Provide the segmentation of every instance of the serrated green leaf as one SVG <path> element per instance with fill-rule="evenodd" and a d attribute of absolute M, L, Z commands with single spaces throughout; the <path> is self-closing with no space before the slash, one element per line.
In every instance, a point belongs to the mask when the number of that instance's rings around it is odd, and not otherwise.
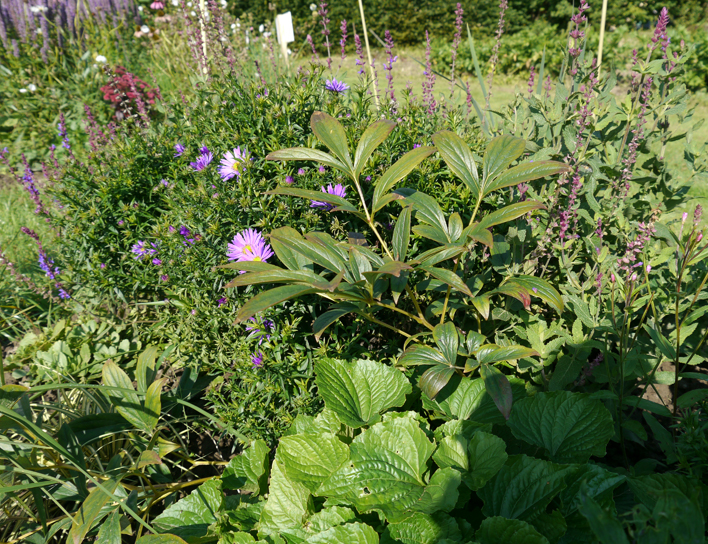
<path fill-rule="evenodd" d="M 446 539 L 457 542 L 462 537 L 457 523 L 454 518 L 442 513 L 431 515 L 420 513 L 416 513 L 399 523 L 391 524 L 387 527 L 386 532 L 385 541 L 387 537 L 403 544 L 437 544 Z"/>
<path fill-rule="evenodd" d="M 543 536 L 532 526 L 521 520 L 511 519 L 507 519 L 503 517 L 495 516 L 484 520 L 476 534 L 476 538 L 480 544 L 549 544 L 548 540 Z"/>
<path fill-rule="evenodd" d="M 464 140 L 459 136 L 453 132 L 446 130 L 433 134 L 432 139 L 440 154 L 450 170 L 460 179 L 465 183 L 470 190 L 473 201 L 477 201 L 480 195 L 480 188 L 478 172 L 471 150 Z"/>
<path fill-rule="evenodd" d="M 389 190 L 393 188 L 397 182 L 404 178 L 411 172 L 426 158 L 436 151 L 435 147 L 422 146 L 406 153 L 383 174 L 375 184 L 374 193 L 372 201 L 372 214 L 380 209 L 392 199 L 400 198 L 396 195 L 388 195 Z"/>
<path fill-rule="evenodd" d="M 305 544 L 379 544 L 379 535 L 373 528 L 368 525 L 357 522 L 355 523 L 349 523 L 333 527 L 310 537 L 305 540 Z"/>
<path fill-rule="evenodd" d="M 498 473 L 505 464 L 508 457 L 505 442 L 499 437 L 483 431 L 477 431 L 468 444 L 468 469 L 463 475 L 463 480 L 468 487 L 474 491 L 476 491 L 481 488 L 493 477 Z"/>
<path fill-rule="evenodd" d="M 621 522 L 609 513 L 594 501 L 591 497 L 583 496 L 581 498 L 580 511 L 588 522 L 593 532 L 602 544 L 629 544 L 629 543 Z"/>
<path fill-rule="evenodd" d="M 271 476 L 267 500 L 261 514 L 260 523 L 260 530 L 267 532 L 278 532 L 286 528 L 295 527 L 300 528 L 307 517 L 311 514 L 313 509 L 310 491 L 303 485 L 289 480 L 285 474 L 282 464 L 277 456 L 271 467 Z"/>
<path fill-rule="evenodd" d="M 221 478 L 224 489 L 234 490 L 239 489 L 246 493 L 260 494 L 265 492 L 268 472 L 269 449 L 266 443 L 259 439 L 254 441 L 240 454 L 231 459 L 224 471 Z"/>
<path fill-rule="evenodd" d="M 551 460 L 558 462 L 586 462 L 593 455 L 601 457 L 605 455 L 605 449 L 609 440 L 614 434 L 614 426 L 612 416 L 602 403 L 583 394 L 564 392 L 540 393 L 515 403 L 508 424 L 514 436 L 530 444 L 545 448 Z"/>
<path fill-rule="evenodd" d="M 467 453 L 468 441 L 461 435 L 445 436 L 439 442 L 438 447 L 433 455 L 433 459 L 440 468 L 446 468 L 451 467 L 460 469 L 462 471 L 467 471 L 469 468 L 468 451 Z"/>
<path fill-rule="evenodd" d="M 287 478 L 292 481 L 303 485 L 314 493 L 324 481 L 345 462 L 349 460 L 349 451 L 347 446 L 343 443 L 332 433 L 319 433 L 315 434 L 298 434 L 281 438 L 277 454 Z"/>
<path fill-rule="evenodd" d="M 546 508 L 553 498 L 557 495 L 566 487 L 565 478 L 574 471 L 575 467 L 566 467 L 523 455 L 510 457 L 505 465 L 478 493 L 484 504 L 482 511 L 487 516 L 500 516 L 511 519 L 532 519 Z"/>
<path fill-rule="evenodd" d="M 216 522 L 216 513 L 220 510 L 223 500 L 223 493 L 221 489 L 221 482 L 217 480 L 211 480 L 202 484 L 183 499 L 165 509 L 152 523 L 153 527 L 162 533 L 170 533 L 188 541 L 206 536 L 209 525 Z"/>
<path fill-rule="evenodd" d="M 398 124 L 389 120 L 378 120 L 372 124 L 365 130 L 360 139 L 355 153 L 354 162 L 354 168 L 355 178 L 358 179 L 369 158 L 375 149 L 384 141 L 385 141 Z"/>
<path fill-rule="evenodd" d="M 596 465 L 585 464 L 578 467 L 576 471 L 566 479 L 567 488 L 560 493 L 561 511 L 565 517 L 569 517 L 576 513 L 581 503 L 581 488 L 583 496 L 587 496 L 597 501 L 604 502 L 612 497 L 612 491 L 626 481 L 626 477 L 604 469 Z"/>
<path fill-rule="evenodd" d="M 335 412 L 340 421 L 351 427 L 356 428 L 371 424 L 379 420 L 380 414 L 393 407 L 404 405 L 406 395 L 412 391 L 411 385 L 402 373 L 381 363 L 361 360 L 351 364 L 333 359 L 322 359 L 316 363 L 316 380 L 320 394 L 323 398 L 327 407 Z"/>
<path fill-rule="evenodd" d="M 356 520 L 356 514 L 352 509 L 339 506 L 332 506 L 312 515 L 307 521 L 308 528 L 313 532 L 319 533 L 336 526 L 351 522 Z"/>

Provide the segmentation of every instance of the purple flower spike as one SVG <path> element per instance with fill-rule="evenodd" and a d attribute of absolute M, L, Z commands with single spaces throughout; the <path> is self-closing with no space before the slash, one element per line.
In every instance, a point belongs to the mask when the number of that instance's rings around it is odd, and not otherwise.
<path fill-rule="evenodd" d="M 263 353 L 259 351 L 259 352 L 252 354 L 251 359 L 254 368 L 258 368 L 262 366 L 263 360 Z"/>
<path fill-rule="evenodd" d="M 342 184 L 338 184 L 333 187 L 330 183 L 325 190 L 325 186 L 321 187 L 321 191 L 326 194 L 337 196 L 343 198 L 346 196 L 346 188 Z M 324 208 L 329 211 L 335 207 L 333 204 L 324 202 L 316 201 L 311 202 L 311 207 L 319 207 Z"/>
<path fill-rule="evenodd" d="M 331 80 L 326 80 L 325 89 L 332 92 L 341 93 L 349 89 L 349 85 L 343 82 L 337 80 L 334 78 Z"/>
<path fill-rule="evenodd" d="M 246 168 L 247 154 L 246 150 L 241 151 L 241 147 L 237 147 L 231 152 L 227 152 L 221 161 L 221 165 L 219 171 L 220 175 L 224 181 L 230 180 L 234 177 L 240 177 L 240 176 Z"/>
<path fill-rule="evenodd" d="M 265 262 L 274 255 L 270 245 L 267 244 L 261 233 L 253 229 L 248 229 L 236 235 L 233 240 L 232 243 L 228 244 L 227 256 L 229 260 L 233 260 L 238 262 L 249 261 L 256 261 Z"/>

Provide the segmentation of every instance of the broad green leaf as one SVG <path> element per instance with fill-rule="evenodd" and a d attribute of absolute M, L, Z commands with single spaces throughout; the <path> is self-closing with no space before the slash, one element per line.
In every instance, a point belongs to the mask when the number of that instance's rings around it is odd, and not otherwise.
<path fill-rule="evenodd" d="M 471 299 L 472 304 L 475 308 L 485 320 L 489 318 L 490 312 L 490 299 L 488 295 L 480 295 Z"/>
<path fill-rule="evenodd" d="M 506 463 L 508 456 L 505 450 L 506 448 L 505 442 L 500 438 L 487 432 L 477 431 L 468 444 L 468 470 L 462 475 L 462 479 L 469 488 L 475 491 L 481 488 L 493 477 L 497 474 Z"/>
<path fill-rule="evenodd" d="M 236 318 L 236 323 L 242 322 L 262 311 L 266 309 L 289 299 L 316 292 L 316 291 L 308 286 L 296 285 L 285 285 L 258 294 L 241 307 Z"/>
<path fill-rule="evenodd" d="M 575 462 L 584 463 L 592 456 L 604 457 L 607 443 L 614 434 L 614 426 L 611 414 L 599 400 L 590 399 L 586 394 L 563 392 L 542 393 L 516 402 L 508 423 L 514 436 L 530 444 L 545 448 L 553 461 L 567 463 Z"/>
<path fill-rule="evenodd" d="M 433 134 L 432 139 L 440 154 L 450 170 L 467 185 L 472 195 L 472 199 L 475 203 L 480 197 L 480 186 L 478 173 L 476 164 L 470 149 L 463 139 L 452 131 L 445 130 Z"/>
<path fill-rule="evenodd" d="M 396 223 L 393 234 L 392 243 L 394 260 L 403 261 L 407 256 L 410 237 L 411 215 L 412 208 L 409 206 L 405 206 L 402 210 Z"/>
<path fill-rule="evenodd" d="M 350 364 L 334 359 L 322 359 L 316 363 L 316 380 L 319 391 L 327 407 L 335 412 L 342 423 L 354 428 L 369 425 L 379 420 L 380 414 L 391 408 L 404 405 L 406 395 L 412 391 L 411 385 L 401 372 L 378 362 L 361 360 Z"/>
<path fill-rule="evenodd" d="M 479 223 L 473 223 L 464 229 L 460 237 L 460 242 L 468 244 L 471 239 L 492 248 L 494 247 L 494 240 L 492 232 L 486 228 L 481 228 Z"/>
<path fill-rule="evenodd" d="M 426 370 L 419 379 L 419 387 L 430 399 L 434 399 L 437 395 L 447 384 L 452 376 L 455 374 L 455 369 L 447 366 L 437 365 Z"/>
<path fill-rule="evenodd" d="M 354 177 L 358 179 L 373 151 L 384 141 L 385 141 L 398 124 L 389 120 L 379 120 L 370 125 L 364 132 L 361 137 L 355 153 L 354 162 Z"/>
<path fill-rule="evenodd" d="M 332 506 L 314 514 L 307 520 L 307 524 L 310 530 L 317 533 L 322 532 L 332 527 L 355 521 L 356 519 L 356 514 L 352 509 L 339 506 Z"/>
<path fill-rule="evenodd" d="M 405 177 L 411 172 L 426 158 L 436 151 L 435 147 L 422 146 L 406 153 L 383 174 L 376 183 L 372 203 L 372 213 L 377 211 L 390 201 L 384 198 L 386 194 L 394 187 L 396 183 Z"/>
<path fill-rule="evenodd" d="M 457 357 L 457 353 L 459 345 L 458 333 L 454 323 L 449 321 L 445 323 L 437 325 L 433 330 L 433 337 L 438 347 L 450 365 L 455 365 Z"/>
<path fill-rule="evenodd" d="M 550 462 L 532 458 L 525 455 L 511 456 L 501 469 L 478 493 L 484 504 L 482 511 L 487 516 L 500 516 L 511 519 L 532 519 L 537 515 L 544 511 L 553 498 L 566 487 L 565 478 L 574 471 L 575 467 L 565 467 Z"/>
<path fill-rule="evenodd" d="M 504 424 L 505 420 L 499 411 L 491 397 L 486 391 L 483 379 L 460 378 L 451 380 L 450 386 L 444 389 L 434 402 L 423 396 L 424 408 L 440 411 L 453 419 L 470 420 L 480 423 L 491 423 Z M 512 377 L 511 382 L 513 395 L 517 400 L 525 396 L 524 381 Z"/>
<path fill-rule="evenodd" d="M 439 350 L 422 344 L 414 344 L 403 353 L 399 359 L 399 363 L 405 366 L 436 365 L 440 365 L 449 366 L 449 362 Z"/>
<path fill-rule="evenodd" d="M 284 270 L 286 269 L 280 269 L 260 272 L 249 272 L 240 275 L 226 285 L 225 288 L 231 288 L 240 286 L 253 285 L 267 283 L 295 283 L 307 285 L 314 288 L 325 289 L 328 284 L 328 280 L 322 276 L 306 270 L 300 271 Z"/>
<path fill-rule="evenodd" d="M 278 161 L 299 160 L 310 160 L 318 162 L 331 167 L 349 176 L 350 172 L 346 164 L 325 152 L 309 148 L 297 147 L 299 148 L 288 148 L 269 153 L 266 157 L 266 160 Z"/>
<path fill-rule="evenodd" d="M 290 227 L 282 227 L 273 231 L 269 240 L 272 248 L 279 260 L 290 270 L 298 271 L 307 269 L 312 270 L 313 261 L 295 250 L 280 242 L 279 238 L 284 239 L 301 236 L 296 230 Z M 233 263 L 241 265 L 250 263 Z"/>
<path fill-rule="evenodd" d="M 585 496 L 581 498 L 580 511 L 587 520 L 593 532 L 602 544 L 630 544 L 628 540 L 621 522 L 618 518 L 609 513 L 599 505 L 590 497 Z"/>
<path fill-rule="evenodd" d="M 558 509 L 549 512 L 543 512 L 536 517 L 530 522 L 538 532 L 542 534 L 551 544 L 557 544 L 561 538 L 566 534 L 568 527 L 567 521 Z"/>
<path fill-rule="evenodd" d="M 518 285 L 524 288 L 533 296 L 539 297 L 545 302 L 553 307 L 559 314 L 562 313 L 564 306 L 563 300 L 559 292 L 545 280 L 532 276 L 520 275 L 512 277 L 506 284 Z"/>
<path fill-rule="evenodd" d="M 105 522 L 101 524 L 101 527 L 96 538 L 96 541 L 102 544 L 121 544 L 122 540 L 121 535 L 121 524 L 120 526 L 121 513 L 117 510 L 108 516 Z"/>
<path fill-rule="evenodd" d="M 281 438 L 277 454 L 286 476 L 289 480 L 303 485 L 313 492 L 336 470 L 349 459 L 349 451 L 347 446 L 343 443 L 332 433 L 319 433 L 315 434 L 298 434 Z"/>
<path fill-rule="evenodd" d="M 504 172 L 492 181 L 486 184 L 485 189 L 487 193 L 503 188 L 516 185 L 537 179 L 570 171 L 569 166 L 563 163 L 555 161 L 539 161 L 520 164 Z"/>
<path fill-rule="evenodd" d="M 447 230 L 447 222 L 439 205 L 434 198 L 420 191 L 405 188 L 395 191 L 395 193 L 405 197 L 404 201 L 405 205 L 411 205 L 416 212 L 416 218 L 419 222 L 423 222 L 440 230 L 446 235 L 446 242 L 450 242 Z"/>
<path fill-rule="evenodd" d="M 314 535 L 305 540 L 303 544 L 379 544 L 379 534 L 371 527 L 363 523 L 356 522 L 336 526 Z"/>
<path fill-rule="evenodd" d="M 513 400 L 513 395 L 511 385 L 507 377 L 499 370 L 495 367 L 485 364 L 480 367 L 480 373 L 484 381 L 485 387 L 497 407 L 507 421 L 512 408 Z"/>
<path fill-rule="evenodd" d="M 559 391 L 564 389 L 568 385 L 576 380 L 585 363 L 581 358 L 565 355 L 557 359 L 549 384 L 549 391 Z"/>
<path fill-rule="evenodd" d="M 364 272 L 363 275 L 365 276 L 369 283 L 373 284 L 377 280 L 380 275 L 389 275 L 399 277 L 403 271 L 412 269 L 411 265 L 398 261 L 389 261 L 379 268 L 370 272 Z"/>
<path fill-rule="evenodd" d="M 153 527 L 162 533 L 169 533 L 177 536 L 189 542 L 206 536 L 209 525 L 217 521 L 216 514 L 220 511 L 224 497 L 221 487 L 221 482 L 217 480 L 211 480 L 202 484 L 183 499 L 168 507 L 157 517 L 152 522 Z"/>
<path fill-rule="evenodd" d="M 269 462 L 269 448 L 263 440 L 258 439 L 254 441 L 239 455 L 232 458 L 222 474 L 221 479 L 224 489 L 233 490 L 240 490 L 246 493 L 260 494 L 266 491 Z"/>
<path fill-rule="evenodd" d="M 148 386 L 153 382 L 159 369 L 156 367 L 155 363 L 159 350 L 158 346 L 148 346 L 138 357 L 135 375 L 138 388 L 138 392 L 144 394 L 147 390 Z"/>
<path fill-rule="evenodd" d="M 502 224 L 513 220 L 519 217 L 535 210 L 545 208 L 543 204 L 537 201 L 531 200 L 512 204 L 488 214 L 478 223 L 477 230 L 484 230 L 496 225 Z"/>
<path fill-rule="evenodd" d="M 313 509 L 310 492 L 304 485 L 289 480 L 285 474 L 282 464 L 276 454 L 276 458 L 272 465 L 268 497 L 262 512 L 260 522 L 260 529 L 269 532 L 277 532 L 290 527 L 301 527 L 306 518 L 311 514 Z"/>
<path fill-rule="evenodd" d="M 596 465 L 583 464 L 573 474 L 566 479 L 567 488 L 560 493 L 561 511 L 564 516 L 568 517 L 576 513 L 581 503 L 581 489 L 584 496 L 590 497 L 597 501 L 604 502 L 612 497 L 612 491 L 626 481 L 626 477 L 604 469 Z"/>
<path fill-rule="evenodd" d="M 481 364 L 487 364 L 495 363 L 501 361 L 510 361 L 539 355 L 537 351 L 520 345 L 498 346 L 495 344 L 488 344 L 482 346 L 476 351 L 476 355 Z"/>
<path fill-rule="evenodd" d="M 154 382 L 149 386 L 145 395 L 144 414 L 143 419 L 145 420 L 150 432 L 154 431 L 161 414 L 161 392 L 163 384 L 167 381 L 166 377 Z"/>
<path fill-rule="evenodd" d="M 489 144 L 485 151 L 483 162 L 483 181 L 481 190 L 483 197 L 494 189 L 489 188 L 498 175 L 523 154 L 526 144 L 525 140 L 506 134 L 495 137 Z"/>
<path fill-rule="evenodd" d="M 135 467 L 138 469 L 142 469 L 147 466 L 156 465 L 162 464 L 162 460 L 158 452 L 151 450 L 145 450 L 140 453 L 135 463 Z"/>
<path fill-rule="evenodd" d="M 293 251 L 299 253 L 309 260 L 336 274 L 346 267 L 344 259 L 336 252 L 335 248 L 324 245 L 320 243 L 313 243 L 313 240 L 307 240 L 301 236 L 295 231 L 290 231 L 286 234 L 281 228 L 271 233 L 270 239 L 281 243 Z"/>
<path fill-rule="evenodd" d="M 658 531 L 670 534 L 673 538 L 673 542 L 677 544 L 693 544 L 705 542 L 706 529 L 705 524 L 705 516 L 694 502 L 690 500 L 685 494 L 673 489 L 663 489 L 659 496 L 653 511 L 653 517 L 656 521 Z"/>
<path fill-rule="evenodd" d="M 548 540 L 543 536 L 532 526 L 522 520 L 508 519 L 498 516 L 494 516 L 484 520 L 476 534 L 476 538 L 480 544 L 549 544 Z"/>
<path fill-rule="evenodd" d="M 416 234 L 434 241 L 442 245 L 448 244 L 449 240 L 448 234 L 438 226 L 423 224 L 414 226 L 411 230 Z"/>
<path fill-rule="evenodd" d="M 355 304 L 343 303 L 331 307 L 325 312 L 316 318 L 313 324 L 313 332 L 317 341 L 319 339 L 327 327 L 336 321 L 341 317 L 345 315 L 357 311 L 359 308 Z"/>
<path fill-rule="evenodd" d="M 422 270 L 428 273 L 435 278 L 443 282 L 451 287 L 455 290 L 463 293 L 468 296 L 472 296 L 472 293 L 469 288 L 458 275 L 450 270 L 421 264 L 417 268 L 418 270 Z"/>
<path fill-rule="evenodd" d="M 655 509 L 661 498 L 663 491 L 674 491 L 682 494 L 694 502 L 697 507 L 701 510 L 705 510 L 705 502 L 708 498 L 704 489 L 698 481 L 683 475 L 672 473 L 665 473 L 661 474 L 653 474 L 639 477 L 629 478 L 627 481 L 635 499 L 639 501 L 650 509 Z"/>
<path fill-rule="evenodd" d="M 397 304 L 400 296 L 405 290 L 408 280 L 409 276 L 408 272 L 404 271 L 397 277 L 393 275 L 390 279 L 390 285 L 393 299 L 395 304 Z"/>
<path fill-rule="evenodd" d="M 136 544 L 188 544 L 184 540 L 174 535 L 147 535 L 143 536 L 137 540 Z"/>
<path fill-rule="evenodd" d="M 82 544 L 87 534 L 91 529 L 107 503 L 113 500 L 113 494 L 116 490 L 120 482 L 112 478 L 102 484 L 104 489 L 98 488 L 94 488 L 82 504 L 78 511 L 73 517 L 74 519 L 67 537 L 67 543 L 74 544 Z"/>
<path fill-rule="evenodd" d="M 420 513 L 415 513 L 401 522 L 388 525 L 386 532 L 388 537 L 403 544 L 437 544 L 446 538 L 456 542 L 460 542 L 461 534 L 458 525 L 454 518 L 444 513 L 437 513 L 432 515 Z M 390 542 L 385 536 L 385 541 Z"/>
<path fill-rule="evenodd" d="M 346 133 L 338 120 L 324 112 L 316 111 L 312 115 L 310 121 L 311 129 L 318 139 L 325 144 L 336 157 L 344 164 L 348 167 L 349 175 L 352 175 L 354 169 L 351 161 Z"/>
<path fill-rule="evenodd" d="M 648 332 L 652 339 L 655 346 L 659 349 L 662 354 L 670 360 L 675 360 L 676 356 L 676 352 L 674 347 L 664 336 L 660 331 L 645 324 L 642 326 Z"/>
<path fill-rule="evenodd" d="M 446 502 L 440 503 L 435 500 L 435 496 L 444 501 L 446 497 L 439 497 L 440 482 L 435 482 L 435 488 L 421 501 L 426 491 L 425 473 L 428 469 L 428 461 L 435 448 L 417 422 L 409 417 L 397 417 L 372 426 L 354 439 L 350 447 L 350 461 L 331 476 L 318 490 L 317 495 L 347 501 L 361 513 L 380 511 L 390 523 L 399 522 L 413 511 L 439 510 Z M 444 486 L 448 496 L 451 491 Z"/>
<path fill-rule="evenodd" d="M 107 396 L 116 409 L 116 411 L 135 427 L 146 432 L 151 432 L 158 416 L 159 412 L 155 415 L 147 411 L 141 402 L 133 387 L 132 382 L 125 372 L 115 363 L 110 359 L 104 365 L 102 370 L 103 384 L 113 389 L 107 389 Z"/>
<path fill-rule="evenodd" d="M 445 436 L 439 442 L 437 449 L 433 455 L 433 459 L 440 468 L 446 468 L 451 467 L 456 468 L 462 471 L 466 471 L 469 469 L 468 448 L 468 440 L 461 435 L 456 435 L 452 436 Z"/>
<path fill-rule="evenodd" d="M 454 212 L 450 217 L 448 221 L 448 230 L 450 237 L 451 241 L 455 242 L 459 239 L 463 231 L 464 226 L 461 218 L 458 212 Z"/>
<path fill-rule="evenodd" d="M 459 471 L 453 468 L 442 468 L 433 474 L 426 486 L 422 496 L 418 500 L 414 507 L 416 511 L 429 513 L 441 511 L 448 512 L 452 511 L 455 507 L 457 503 L 459 495 L 458 489 L 461 482 L 461 475 Z"/>
<path fill-rule="evenodd" d="M 667 464 L 673 464 L 678 460 L 675 442 L 671 432 L 647 411 L 643 411 L 642 415 L 648 425 L 651 429 L 654 436 L 665 455 Z"/>

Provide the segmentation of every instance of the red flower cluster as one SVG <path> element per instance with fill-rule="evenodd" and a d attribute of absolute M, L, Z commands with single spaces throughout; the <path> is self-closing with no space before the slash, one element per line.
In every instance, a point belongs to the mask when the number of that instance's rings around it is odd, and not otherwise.
<path fill-rule="evenodd" d="M 121 66 L 116 66 L 107 85 L 100 88 L 104 95 L 104 99 L 112 103 L 116 109 L 115 118 L 119 121 L 129 116 L 138 113 L 145 116 L 149 107 L 153 105 L 157 99 L 161 99 L 159 89 L 152 88 L 144 81 L 134 75 Z"/>

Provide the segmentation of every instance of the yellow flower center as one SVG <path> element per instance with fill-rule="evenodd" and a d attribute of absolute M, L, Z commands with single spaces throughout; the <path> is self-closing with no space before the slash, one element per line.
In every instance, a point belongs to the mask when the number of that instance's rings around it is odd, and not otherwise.
<path fill-rule="evenodd" d="M 250 245 L 245 245 L 244 248 L 244 252 L 253 252 L 253 251 Z"/>
<path fill-rule="evenodd" d="M 232 168 L 234 171 L 238 171 L 240 164 L 241 164 L 240 161 L 237 161 L 233 163 Z"/>
<path fill-rule="evenodd" d="M 256 261 L 261 261 L 261 258 L 259 256 L 255 256 L 253 260 Z"/>

